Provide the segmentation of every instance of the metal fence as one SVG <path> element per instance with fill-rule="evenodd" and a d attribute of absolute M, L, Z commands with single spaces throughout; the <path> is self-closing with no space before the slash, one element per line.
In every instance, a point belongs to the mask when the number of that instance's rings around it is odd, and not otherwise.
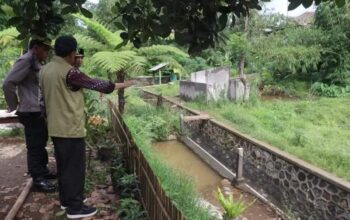
<path fill-rule="evenodd" d="M 157 177 L 154 173 L 145 157 L 134 141 L 130 132 L 123 120 L 122 117 L 114 104 L 109 100 L 109 105 L 111 112 L 111 122 L 116 139 L 125 146 L 123 150 L 128 162 L 128 168 L 138 176 L 140 191 L 140 199 L 144 208 L 148 213 L 149 218 L 152 220 L 185 220 L 185 218 L 182 214 L 172 202 L 163 189 Z"/>

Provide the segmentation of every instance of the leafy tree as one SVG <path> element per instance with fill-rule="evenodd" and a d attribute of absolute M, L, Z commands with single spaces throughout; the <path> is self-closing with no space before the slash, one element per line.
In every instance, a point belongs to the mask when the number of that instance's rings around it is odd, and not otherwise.
<path fill-rule="evenodd" d="M 151 38 L 162 37 L 167 37 L 173 32 L 177 43 L 181 45 L 189 45 L 189 53 L 195 53 L 200 51 L 209 47 L 213 47 L 218 37 L 218 33 L 222 31 L 227 25 L 229 18 L 232 13 L 239 17 L 244 17 L 249 14 L 249 9 L 261 9 L 259 3 L 262 0 L 239 0 L 235 1 L 227 0 L 215 1 L 199 0 L 181 0 L 177 1 L 167 0 L 162 1 L 156 0 L 121 0 L 116 3 L 113 11 L 116 15 L 122 17 L 122 23 L 127 30 L 122 35 L 123 39 L 130 41 L 137 47 Z M 302 4 L 305 7 L 310 7 L 312 3 L 319 4 L 322 0 L 289 0 L 290 4 L 289 7 L 291 10 Z M 340 6 L 344 0 L 335 0 Z M 236 17 L 232 16 L 233 20 Z"/>
<path fill-rule="evenodd" d="M 98 0 L 100 1 L 96 4 L 92 3 L 86 3 L 86 7 L 94 14 L 94 18 L 98 18 L 99 21 L 109 25 L 108 26 L 113 30 L 115 30 L 119 28 L 115 25 L 115 21 L 117 20 L 114 13 L 113 13 L 111 9 L 115 4 L 118 0 Z"/>
<path fill-rule="evenodd" d="M 8 26 L 6 26 L 7 20 L 8 20 L 12 17 L 10 16 L 14 16 L 12 9 L 12 8 L 7 5 L 3 4 L 1 4 L 0 7 L 0 30 L 4 29 Z"/>
<path fill-rule="evenodd" d="M 18 31 L 13 27 L 5 29 L 1 31 L 0 32 L 0 46 L 4 47 L 7 46 L 13 46 L 13 45 L 18 43 L 16 39 L 17 34 L 18 36 Z"/>
<path fill-rule="evenodd" d="M 168 37 L 173 31 L 176 41 L 182 45 L 189 45 L 189 52 L 194 53 L 215 45 L 218 35 L 226 26 L 230 14 L 233 13 L 238 17 L 248 15 L 250 9 L 261 9 L 258 3 L 267 0 L 239 0 L 235 1 L 227 0 L 213 1 L 199 0 L 181 0 L 177 1 L 167 0 L 162 1 L 156 0 L 118 0 L 115 5 L 112 12 L 119 18 L 126 30 L 122 35 L 124 40 L 131 41 L 137 48 L 150 38 L 161 37 Z M 82 6 L 87 0 L 1 0 L 1 5 L 5 4 L 9 6 L 13 9 L 14 14 L 8 21 L 7 26 L 15 26 L 20 33 L 18 39 L 22 40 L 27 39 L 31 36 L 50 37 L 58 34 L 64 22 L 63 15 L 80 12 L 88 17 L 92 17 L 92 13 Z M 290 0 L 290 10 L 302 4 L 306 7 L 312 6 L 312 3 L 319 4 L 322 0 Z M 341 6 L 345 4 L 345 0 L 328 0 L 336 3 Z M 0 14 L 4 15 L 4 10 L 0 9 Z"/>
<path fill-rule="evenodd" d="M 9 19 L 7 23 L 8 26 L 14 26 L 20 33 L 17 38 L 20 40 L 28 40 L 32 36 L 36 36 L 44 38 L 57 36 L 64 23 L 63 15 L 71 13 L 75 13 L 79 11 L 88 17 L 92 17 L 92 13 L 82 7 L 86 0 L 16 0 L 1 0 L 1 6 L 7 5 L 5 6 L 12 8 L 13 15 Z M 5 12 L 2 6 L 0 9 L 0 15 L 4 16 Z"/>
<path fill-rule="evenodd" d="M 323 31 L 323 35 L 320 42 L 325 51 L 322 55 L 322 61 L 319 65 L 319 75 L 320 81 L 330 84 L 334 84 L 344 86 L 345 84 L 349 85 L 350 83 L 350 30 L 349 26 L 350 18 L 350 3 L 341 8 L 337 8 L 334 3 L 323 3 L 317 8 L 315 18 L 315 26 Z"/>

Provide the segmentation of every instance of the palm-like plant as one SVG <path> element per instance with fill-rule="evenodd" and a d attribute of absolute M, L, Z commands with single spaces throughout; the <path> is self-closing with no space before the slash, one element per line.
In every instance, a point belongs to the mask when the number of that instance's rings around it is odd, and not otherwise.
<path fill-rule="evenodd" d="M 78 34 L 74 35 L 80 46 L 88 50 L 95 51 L 91 60 L 94 64 L 107 73 L 116 73 L 118 83 L 119 82 L 124 82 L 125 75 L 132 76 L 140 75 L 145 72 L 148 67 L 153 63 L 160 62 L 166 62 L 169 68 L 171 68 L 178 73 L 181 74 L 185 73 L 183 66 L 173 57 L 177 56 L 186 57 L 189 55 L 176 47 L 165 45 L 155 45 L 138 49 L 134 48 L 131 44 L 123 45 L 123 40 L 120 36 L 120 31 L 112 32 L 107 26 L 96 20 L 87 18 L 81 15 L 75 14 L 74 16 L 86 25 L 94 32 L 96 37 L 85 36 Z M 118 90 L 119 110 L 123 113 L 124 105 L 124 90 Z"/>
<path fill-rule="evenodd" d="M 20 42 L 15 38 L 18 36 L 19 32 L 13 27 L 11 27 L 0 31 L 0 46 L 7 46 L 9 45 L 14 46 L 12 45 L 17 44 Z"/>
<path fill-rule="evenodd" d="M 188 54 L 175 47 L 167 45 L 154 45 L 137 49 L 130 44 L 121 47 L 123 40 L 120 36 L 121 31 L 112 32 L 107 26 L 96 20 L 90 19 L 83 16 L 75 14 L 74 16 L 85 23 L 97 35 L 99 39 L 92 37 L 79 34 L 73 35 L 78 41 L 80 46 L 88 50 L 98 51 L 92 56 L 92 61 L 105 71 L 110 72 L 116 72 L 122 70 L 130 70 L 129 75 L 138 75 L 144 72 L 147 67 L 153 62 L 167 62 L 169 67 L 169 68 L 176 69 L 179 74 L 184 73 L 183 68 L 174 57 L 174 55 L 184 57 L 188 57 Z"/>

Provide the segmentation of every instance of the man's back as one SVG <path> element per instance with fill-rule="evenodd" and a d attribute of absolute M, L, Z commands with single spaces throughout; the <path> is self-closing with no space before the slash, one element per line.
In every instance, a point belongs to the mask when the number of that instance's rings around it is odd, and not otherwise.
<path fill-rule="evenodd" d="M 41 67 L 41 65 L 34 56 L 32 52 L 29 51 L 18 59 L 4 81 L 3 87 L 5 98 L 10 110 L 12 111 L 17 109 L 20 112 L 40 112 L 39 97 L 39 90 L 38 73 Z"/>
<path fill-rule="evenodd" d="M 66 84 L 66 79 L 68 72 L 72 67 L 63 58 L 55 56 L 46 66 L 45 64 L 40 73 L 40 84 L 44 98 L 48 123 L 49 136 L 71 138 L 78 138 L 85 137 L 85 125 L 84 102 L 83 92 L 81 89 L 74 92 L 69 89 Z"/>

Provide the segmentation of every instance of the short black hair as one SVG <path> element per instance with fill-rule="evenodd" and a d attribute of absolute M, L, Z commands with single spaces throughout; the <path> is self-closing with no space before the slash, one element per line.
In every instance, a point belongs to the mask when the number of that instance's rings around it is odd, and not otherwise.
<path fill-rule="evenodd" d="M 83 56 L 84 56 L 84 49 L 83 48 L 79 48 L 78 53 L 79 54 Z"/>
<path fill-rule="evenodd" d="M 65 36 L 61 36 L 56 39 L 54 47 L 55 53 L 57 56 L 64 57 L 68 56 L 72 52 L 77 50 L 77 42 L 75 38 L 73 36 L 69 35 L 63 35 Z"/>

